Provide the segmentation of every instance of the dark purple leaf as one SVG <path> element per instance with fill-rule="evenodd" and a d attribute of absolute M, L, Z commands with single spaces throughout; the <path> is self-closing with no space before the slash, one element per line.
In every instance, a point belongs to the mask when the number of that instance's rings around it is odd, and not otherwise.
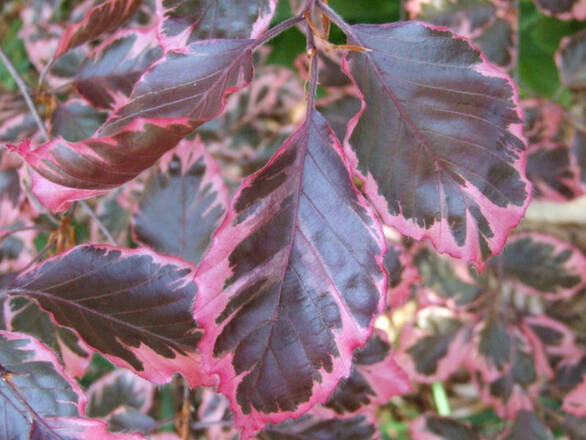
<path fill-rule="evenodd" d="M 467 358 L 466 366 L 475 382 L 482 400 L 493 407 L 501 417 L 511 419 L 520 411 L 532 409 L 533 403 L 538 398 L 541 387 L 541 379 L 552 377 L 552 372 L 543 352 L 514 325 L 498 327 L 493 320 L 493 328 L 488 327 L 481 322 L 476 326 L 474 350 Z M 497 349 L 495 346 L 500 338 L 506 346 L 508 340 L 509 350 Z M 507 332 L 506 338 L 502 332 Z"/>
<path fill-rule="evenodd" d="M 562 424 L 562 428 L 564 432 L 570 440 L 585 440 L 586 426 L 586 418 L 579 418 L 571 415 L 567 415 L 563 420 Z"/>
<path fill-rule="evenodd" d="M 582 20 L 586 19 L 586 0 L 534 0 L 539 9 L 546 14 L 554 16 L 559 19 L 566 20 L 576 19 L 577 20 Z"/>
<path fill-rule="evenodd" d="M 525 334 L 533 333 L 543 347 L 545 353 L 554 360 L 576 359 L 580 357 L 581 352 L 576 344 L 575 337 L 571 329 L 562 323 L 545 315 L 531 315 L 524 318 L 524 324 L 526 325 Z"/>
<path fill-rule="evenodd" d="M 0 88 L 0 143 L 11 142 L 21 142 L 28 137 L 32 137 L 38 129 L 34 120 L 28 109 L 24 100 L 20 95 L 14 95 L 5 91 Z"/>
<path fill-rule="evenodd" d="M 345 96 L 333 102 L 329 102 L 321 108 L 324 116 L 328 121 L 335 133 L 338 139 L 342 140 L 345 135 L 347 126 L 352 117 L 360 110 L 361 105 L 359 99 L 354 96 Z"/>
<path fill-rule="evenodd" d="M 446 27 L 456 33 L 472 40 L 484 53 L 490 61 L 502 67 L 507 68 L 511 65 L 514 59 L 514 32 L 513 27 L 517 18 L 517 12 L 513 2 L 500 2 L 496 0 L 455 0 L 447 2 L 430 2 L 426 0 L 410 0 L 405 5 L 411 19 L 418 19 L 439 26 Z"/>
<path fill-rule="evenodd" d="M 24 334 L 0 331 L 0 367 L 11 373 L 9 380 L 0 379 L 0 439 L 28 440 L 31 427 L 32 415 L 23 403 L 21 397 L 41 418 L 59 416 L 72 417 L 82 413 L 85 405 L 85 398 L 77 383 L 62 370 L 54 354 L 41 343 L 32 337 Z"/>
<path fill-rule="evenodd" d="M 572 141 L 571 142 L 571 148 L 574 159 L 576 163 L 576 171 L 577 175 L 579 175 L 583 190 L 586 192 L 586 131 L 576 128 L 574 132 Z"/>
<path fill-rule="evenodd" d="M 109 415 L 118 409 L 123 407 L 136 409 L 145 413 L 149 410 L 152 403 L 155 388 L 153 384 L 148 381 L 137 376 L 128 370 L 122 369 L 118 369 L 102 377 L 91 385 L 86 392 L 88 403 L 86 410 L 87 415 L 91 417 L 103 418 Z"/>
<path fill-rule="evenodd" d="M 399 244 L 389 241 L 387 241 L 388 247 L 383 259 L 383 263 L 388 275 L 388 282 L 387 305 L 391 307 L 399 307 L 404 304 L 411 292 L 414 283 L 421 278 L 417 269 L 413 264 L 409 255 L 405 248 Z"/>
<path fill-rule="evenodd" d="M 107 419 L 108 425 L 108 429 L 113 432 L 151 432 L 157 428 L 157 421 L 146 414 L 132 407 L 120 407 L 111 414 Z M 150 440 L 154 440 L 154 438 L 150 436 Z"/>
<path fill-rule="evenodd" d="M 580 384 L 585 376 L 586 372 L 586 356 L 582 356 L 572 359 L 568 359 L 561 362 L 556 369 L 554 385 L 566 393 Z"/>
<path fill-rule="evenodd" d="M 402 328 L 399 343 L 399 348 L 396 358 L 399 365 L 406 370 L 411 379 L 423 383 L 430 383 L 447 378 L 459 368 L 468 355 L 469 351 L 470 333 L 468 326 L 463 324 L 461 317 L 457 316 L 448 309 L 437 307 L 428 307 L 418 312 L 413 321 L 408 323 Z"/>
<path fill-rule="evenodd" d="M 375 332 L 365 346 L 355 351 L 350 376 L 341 380 L 324 405 L 339 414 L 362 412 L 372 410 L 377 405 L 383 405 L 393 396 L 408 393 L 410 386 L 406 374 L 396 363 L 388 339 L 383 332 Z"/>
<path fill-rule="evenodd" d="M 571 297 L 586 286 L 586 258 L 580 250 L 569 244 L 543 234 L 531 233 L 517 234 L 510 240 L 500 256 L 490 261 L 491 266 L 496 267 L 502 263 L 504 276 L 515 282 L 518 287 L 528 293 L 540 295 L 550 300 L 556 300 Z"/>
<path fill-rule="evenodd" d="M 154 28 L 139 29 L 124 29 L 111 36 L 93 51 L 90 57 L 82 65 L 75 77 L 74 85 L 80 94 L 96 107 L 109 109 L 120 106 L 130 95 L 135 84 L 150 65 L 162 56 L 162 51 L 157 42 Z"/>
<path fill-rule="evenodd" d="M 160 38 L 165 46 L 176 47 L 181 47 L 198 40 L 224 38 L 232 39 L 251 38 L 257 38 L 268 28 L 276 8 L 277 0 L 200 0 L 196 1 L 184 0 L 157 0 L 157 14 L 161 16 L 159 27 Z"/>
<path fill-rule="evenodd" d="M 222 110 L 226 94 L 246 86 L 252 78 L 252 40 L 213 40 L 195 43 L 179 51 L 170 52 L 150 69 L 137 83 L 126 105 L 119 107 L 98 131 L 96 137 L 75 143 L 69 143 L 61 138 L 54 139 L 35 149 L 29 141 L 10 147 L 19 153 L 39 174 L 35 173 L 33 177 L 33 192 L 50 210 L 65 210 L 71 201 L 102 193 L 132 179 L 155 162 L 164 153 L 177 145 L 181 139 L 204 122 L 218 115 Z"/>
<path fill-rule="evenodd" d="M 421 24 L 409 22 L 384 25 L 358 25 L 351 28 L 349 43 L 370 49 L 367 51 L 349 51 L 346 57 L 346 68 L 363 95 L 362 111 L 349 123 L 347 135 L 353 164 L 364 181 L 364 189 L 387 224 L 416 239 L 429 237 L 439 251 L 473 262 L 481 268 L 485 259 L 501 250 L 510 229 L 518 224 L 529 202 L 530 185 L 524 176 L 525 148 L 521 132 L 521 119 L 513 84 L 509 78 L 487 62 L 480 52 L 469 45 L 468 41 L 449 32 Z"/>
<path fill-rule="evenodd" d="M 573 88 L 586 88 L 586 29 L 562 40 L 558 52 L 556 53 L 555 60 L 559 70 L 561 81 L 565 86 Z M 583 8 L 586 12 L 586 1 Z"/>
<path fill-rule="evenodd" d="M 543 423 L 533 411 L 520 411 L 515 419 L 511 428 L 498 439 L 501 440 L 553 440 L 554 438 L 547 427 Z"/>
<path fill-rule="evenodd" d="M 335 418 L 324 419 L 310 415 L 304 415 L 296 420 L 292 420 L 286 421 L 278 425 L 270 425 L 258 436 L 262 440 L 329 440 L 333 439 L 340 440 L 368 440 L 377 438 L 377 430 L 376 423 L 368 419 L 367 415 L 360 415 L 349 418 Z"/>
<path fill-rule="evenodd" d="M 405 7 L 411 19 L 418 19 L 439 26 L 450 28 L 454 32 L 472 38 L 479 36 L 485 28 L 495 21 L 496 5 L 489 0 L 458 0 L 446 2 L 431 2 L 427 0 L 406 0 Z"/>
<path fill-rule="evenodd" d="M 154 170 L 145 185 L 144 191 L 137 210 L 133 216 L 134 234 L 137 240 L 151 247 L 158 252 L 176 256 L 196 264 L 200 262 L 210 242 L 213 234 L 219 225 L 227 208 L 228 202 L 228 194 L 216 162 L 206 151 L 202 142 L 197 138 L 193 140 L 183 140 L 176 149 L 163 158 L 161 169 Z"/>
<path fill-rule="evenodd" d="M 107 118 L 105 114 L 89 106 L 80 100 L 73 100 L 66 103 L 60 103 L 52 114 L 51 125 L 52 128 L 51 133 L 53 137 L 61 137 L 67 141 L 72 142 L 77 142 L 91 137 Z"/>
<path fill-rule="evenodd" d="M 89 10 L 82 21 L 69 25 L 61 37 L 56 51 L 54 56 L 57 57 L 71 49 L 94 39 L 103 33 L 111 32 L 115 30 L 136 12 L 141 4 L 142 0 L 108 0 L 103 3 Z"/>
<path fill-rule="evenodd" d="M 480 440 L 480 436 L 472 429 L 466 425 L 450 418 L 433 415 L 425 415 L 417 418 L 409 423 L 409 429 L 413 440 Z"/>
<path fill-rule="evenodd" d="M 197 288 L 192 280 L 193 266 L 181 260 L 156 254 L 148 249 L 127 250 L 101 246 L 83 245 L 50 259 L 20 275 L 8 291 L 10 295 L 23 295 L 36 301 L 42 308 L 50 313 L 58 325 L 71 328 L 92 348 L 102 353 L 117 365 L 129 367 L 152 382 L 159 384 L 169 381 L 173 373 L 181 372 L 194 387 L 208 381 L 199 364 L 199 356 L 195 351 L 202 333 L 191 314 Z"/>
<path fill-rule="evenodd" d="M 34 302 L 21 297 L 10 298 L 8 305 L 8 328 L 12 331 L 22 332 L 34 336 L 50 348 L 58 357 L 61 364 L 66 372 L 74 377 L 81 377 L 90 363 L 90 351 L 70 329 L 55 325 L 50 316 L 45 312 Z"/>
<path fill-rule="evenodd" d="M 569 413 L 579 417 L 586 417 L 586 379 L 585 377 L 581 384 L 580 384 L 574 389 L 566 395 L 563 401 L 563 409 Z"/>
<path fill-rule="evenodd" d="M 229 211 L 198 271 L 196 281 L 200 289 L 194 315 L 206 330 L 200 346 L 209 372 L 220 374 L 220 391 L 230 398 L 237 426 L 245 428 L 245 436 L 259 430 L 268 422 L 274 423 L 302 414 L 317 403 L 325 401 L 340 379 L 350 374 L 350 360 L 354 349 L 366 342 L 371 333 L 374 316 L 383 308 L 386 282 L 382 267 L 385 244 L 380 227 L 375 221 L 370 207 L 353 186 L 350 171 L 336 138 L 324 119 L 318 112 L 312 111 L 304 123 L 286 142 L 263 169 L 246 179 L 234 197 Z"/>

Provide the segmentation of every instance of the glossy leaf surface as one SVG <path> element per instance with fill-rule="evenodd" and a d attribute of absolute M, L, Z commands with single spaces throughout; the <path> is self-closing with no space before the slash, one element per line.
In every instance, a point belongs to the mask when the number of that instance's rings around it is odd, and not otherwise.
<path fill-rule="evenodd" d="M 238 426 L 245 427 L 247 436 L 270 422 L 278 422 L 306 411 L 318 402 L 325 401 L 340 379 L 349 374 L 352 351 L 370 337 L 373 319 L 383 306 L 386 281 L 382 271 L 382 261 L 385 245 L 380 227 L 372 220 L 370 208 L 353 186 L 349 170 L 333 132 L 319 113 L 313 110 L 305 122 L 287 141 L 264 168 L 246 179 L 232 200 L 232 204 L 196 277 L 200 292 L 194 314 L 206 331 L 200 346 L 208 369 L 222 378 L 219 390 L 230 398 Z"/>
<path fill-rule="evenodd" d="M 365 190 L 386 223 L 415 238 L 429 237 L 438 250 L 474 262 L 481 268 L 484 260 L 502 248 L 509 230 L 519 222 L 529 201 L 529 184 L 524 176 L 525 160 L 525 146 L 521 138 L 521 120 L 514 89 L 510 80 L 491 65 L 465 40 L 445 31 L 418 23 L 396 23 L 385 25 L 354 25 L 348 42 L 371 50 L 367 52 L 351 51 L 346 55 L 346 70 L 361 91 L 363 102 L 362 110 L 350 123 L 347 136 L 356 167 L 365 181 Z"/>
<path fill-rule="evenodd" d="M 116 364 L 131 368 L 140 375 L 157 384 L 168 382 L 174 372 L 181 372 L 194 387 L 202 383 L 202 375 L 195 352 L 201 333 L 190 313 L 195 298 L 196 288 L 192 281 L 193 267 L 182 260 L 158 255 L 147 249 L 126 250 L 82 244 L 67 253 L 56 256 L 20 275 L 12 284 L 9 293 L 13 295 L 23 295 L 34 300 L 45 310 L 51 313 L 57 324 L 71 328 L 91 347 L 101 352 Z"/>
<path fill-rule="evenodd" d="M 145 188 L 138 207 L 133 216 L 134 233 L 137 240 L 151 247 L 158 252 L 176 256 L 196 264 L 200 262 L 204 253 L 211 241 L 212 235 L 218 227 L 227 208 L 228 202 L 227 190 L 215 161 L 205 150 L 203 143 L 198 138 L 192 141 L 183 140 L 176 149 L 163 158 L 163 168 L 154 170 L 145 184 Z"/>
<path fill-rule="evenodd" d="M 71 49 L 89 41 L 106 32 L 110 32 L 116 29 L 135 13 L 143 0 L 108 0 L 103 3 L 89 10 L 81 22 L 69 25 L 62 36 L 54 56 L 57 57 Z"/>

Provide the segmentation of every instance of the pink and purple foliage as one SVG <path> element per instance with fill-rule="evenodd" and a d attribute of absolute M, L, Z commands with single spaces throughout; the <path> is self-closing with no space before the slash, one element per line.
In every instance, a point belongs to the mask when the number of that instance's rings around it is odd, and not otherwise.
<path fill-rule="evenodd" d="M 0 435 L 12 439 L 184 440 L 200 435 L 212 439 L 378 439 L 377 411 L 423 384 L 468 378 L 480 399 L 508 422 L 499 437 L 509 440 L 549 434 L 542 420 L 539 398 L 552 390 L 564 412 L 580 420 L 586 417 L 586 357 L 570 325 L 549 315 L 548 307 L 586 292 L 586 259 L 579 245 L 538 232 L 514 232 L 533 197 L 563 202 L 583 196 L 586 187 L 585 134 L 574 113 L 549 99 L 520 99 L 517 86 L 505 71 L 514 71 L 518 56 L 518 7 L 503 0 L 456 0 L 444 5 L 426 0 L 408 0 L 404 6 L 412 21 L 350 25 L 324 0 L 291 1 L 292 17 L 272 26 L 278 0 L 114 0 L 77 2 L 70 11 L 55 0 L 33 0 L 16 12 L 22 21 L 20 35 L 39 85 L 30 88 L 13 72 L 21 92 L 0 95 L 0 195 Z M 414 440 L 484 438 L 467 423 L 422 412 L 408 424 Z M 306 53 L 294 58 L 299 75 L 283 67 L 266 65 L 269 40 L 296 26 L 306 35 Z M 574 90 L 583 89 L 583 31 L 562 40 L 556 58 L 562 84 Z M 585 17 L 585 0 L 534 0 L 539 8 L 562 19 Z M 159 418 L 163 399 L 171 399 L 175 433 L 158 431 L 171 423 Z M 347 36 L 346 45 L 328 42 L 331 23 Z M 383 323 L 394 318 L 403 313 L 399 332 Z M 89 243 L 81 238 L 89 222 Z M 2 65 L 11 63 L 1 50 Z"/>

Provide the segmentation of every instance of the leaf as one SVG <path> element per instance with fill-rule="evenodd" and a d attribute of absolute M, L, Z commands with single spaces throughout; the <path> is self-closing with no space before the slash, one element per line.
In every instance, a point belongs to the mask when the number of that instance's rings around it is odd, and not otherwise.
<path fill-rule="evenodd" d="M 525 330 L 525 334 L 533 333 L 543 346 L 546 353 L 550 356 L 556 359 L 574 359 L 579 358 L 581 353 L 576 344 L 574 333 L 564 324 L 546 315 L 531 315 L 524 318 Z"/>
<path fill-rule="evenodd" d="M 500 256 L 492 260 L 490 264 L 495 267 L 499 264 L 503 265 L 504 276 L 515 282 L 518 288 L 529 294 L 538 294 L 549 300 L 557 300 L 571 297 L 586 286 L 586 280 L 584 276 L 586 272 L 586 258 L 580 250 L 569 244 L 543 234 L 531 233 L 517 234 L 510 240 Z"/>
<path fill-rule="evenodd" d="M 7 304 L 9 321 L 8 327 L 11 331 L 22 332 L 36 337 L 55 353 L 66 372 L 74 377 L 81 377 L 90 363 L 90 351 L 70 329 L 55 325 L 49 314 L 40 309 L 36 302 L 20 297 L 10 299 Z"/>
<path fill-rule="evenodd" d="M 566 393 L 580 384 L 585 376 L 586 372 L 586 357 L 582 356 L 577 358 L 564 360 L 556 367 L 555 386 L 557 387 Z"/>
<path fill-rule="evenodd" d="M 375 332 L 364 347 L 357 349 L 354 354 L 352 369 L 349 377 L 340 381 L 334 391 L 324 405 L 339 414 L 372 411 L 376 405 L 383 405 L 393 396 L 405 394 L 410 390 L 410 385 L 406 374 L 395 361 L 388 338 L 383 332 Z"/>
<path fill-rule="evenodd" d="M 346 138 L 353 164 L 364 181 L 364 190 L 387 224 L 416 239 L 429 238 L 438 250 L 474 263 L 481 269 L 485 259 L 501 250 L 509 230 L 518 224 L 529 202 L 530 186 L 523 174 L 525 163 L 525 146 L 521 138 L 521 117 L 511 80 L 487 62 L 479 51 L 471 47 L 467 41 L 448 32 L 419 23 L 395 23 L 386 25 L 358 25 L 352 27 L 348 42 L 369 49 L 369 51 L 350 51 L 346 56 L 346 70 L 362 93 L 362 110 L 349 124 Z"/>
<path fill-rule="evenodd" d="M 561 81 L 566 87 L 577 88 L 586 88 L 586 61 L 586 29 L 569 37 L 562 39 L 560 46 L 555 56 L 555 60 L 561 77 Z M 583 7 L 586 15 L 586 1 Z"/>
<path fill-rule="evenodd" d="M 107 419 L 108 425 L 108 429 L 113 432 L 151 432 L 157 428 L 157 421 L 146 414 L 132 407 L 120 407 L 112 413 L 110 415 Z M 153 438 L 149 436 L 149 440 Z"/>
<path fill-rule="evenodd" d="M 425 0 L 411 0 L 406 3 L 406 9 L 411 19 L 422 20 L 437 26 L 447 27 L 455 33 L 470 39 L 484 52 L 488 60 L 504 68 L 509 69 L 515 58 L 514 28 L 518 12 L 514 3 L 491 0 L 455 0 L 447 2 L 429 2 Z"/>
<path fill-rule="evenodd" d="M 480 436 L 472 429 L 466 425 L 462 423 L 452 419 L 429 414 L 421 416 L 409 423 L 409 429 L 413 440 L 480 440 Z"/>
<path fill-rule="evenodd" d="M 541 99 L 529 99 L 522 101 L 525 117 L 525 125 L 524 130 L 529 143 L 527 163 L 527 176 L 534 185 L 533 189 L 535 198 L 555 201 L 567 201 L 582 195 L 583 191 L 580 184 L 578 171 L 571 153 L 568 138 L 573 128 L 565 115 L 562 107 L 550 101 Z"/>
<path fill-rule="evenodd" d="M 586 19 L 586 0 L 534 0 L 539 9 L 544 13 L 555 17 L 562 20 L 572 20 L 570 19 L 582 20 Z"/>
<path fill-rule="evenodd" d="M 577 170 L 577 174 L 579 175 L 583 190 L 586 192 L 586 131 L 576 128 L 574 132 L 573 138 L 571 144 L 571 148 L 574 161 L 575 159 Z"/>
<path fill-rule="evenodd" d="M 32 115 L 29 113 L 24 100 L 21 96 L 8 93 L 1 89 L 2 93 L 0 97 L 0 143 L 11 142 L 20 142 L 28 137 L 32 137 L 38 129 Z"/>
<path fill-rule="evenodd" d="M 208 380 L 199 368 L 199 359 L 195 350 L 202 333 L 190 313 L 196 294 L 196 288 L 192 281 L 193 266 L 181 260 L 156 254 L 148 249 L 129 250 L 95 245 L 81 245 L 66 253 L 52 258 L 20 275 L 7 292 L 11 295 L 23 295 L 36 301 L 40 307 L 49 312 L 58 325 L 71 328 L 91 347 L 100 352 L 117 365 L 131 368 L 141 376 L 154 383 L 161 384 L 169 381 L 174 372 L 181 372 L 191 385 L 196 386 Z"/>
<path fill-rule="evenodd" d="M 163 166 L 153 171 L 146 183 L 144 191 L 138 207 L 133 216 L 133 227 L 136 240 L 149 246 L 158 252 L 176 256 L 196 264 L 200 262 L 211 241 L 212 235 L 220 224 L 228 205 L 228 194 L 217 164 L 207 152 L 200 138 L 193 140 L 183 140 L 176 149 L 163 157 Z"/>
<path fill-rule="evenodd" d="M 124 29 L 117 32 L 94 49 L 90 57 L 86 59 L 75 76 L 74 84 L 78 92 L 94 106 L 107 109 L 122 105 L 126 98 L 130 95 L 135 84 L 150 65 L 161 57 L 162 51 L 155 37 L 155 28 L 149 28 L 145 29 L 138 28 L 134 29 Z"/>
<path fill-rule="evenodd" d="M 105 114 L 77 100 L 73 100 L 66 103 L 59 104 L 52 115 L 51 124 L 52 128 L 51 132 L 52 136 L 56 137 L 60 136 L 67 141 L 76 142 L 88 138 L 95 133 L 105 120 Z"/>
<path fill-rule="evenodd" d="M 120 26 L 137 11 L 142 1 L 140 0 L 107 0 L 101 4 L 90 9 L 81 22 L 70 24 L 61 37 L 54 56 L 56 58 L 71 49 L 94 39 L 103 33 L 111 32 L 115 30 Z"/>
<path fill-rule="evenodd" d="M 225 95 L 247 85 L 252 78 L 252 47 L 254 40 L 214 40 L 194 43 L 182 50 L 169 52 L 146 73 L 135 86 L 127 104 L 117 108 L 93 138 L 71 144 L 60 138 L 54 139 L 35 149 L 27 141 L 18 146 L 10 146 L 38 172 L 33 177 L 33 191 L 45 206 L 54 211 L 65 210 L 71 201 L 103 193 L 132 179 L 145 169 L 153 165 L 160 156 L 177 145 L 181 139 L 204 122 L 218 115 L 223 110 Z"/>
<path fill-rule="evenodd" d="M 552 374 L 550 367 L 540 348 L 514 325 L 497 327 L 494 323 L 492 327 L 482 326 L 482 322 L 476 325 L 473 352 L 467 357 L 466 366 L 477 387 L 481 400 L 493 407 L 499 416 L 509 419 L 513 418 L 521 411 L 533 409 L 533 404 L 538 398 L 541 387 L 542 380 L 550 378 Z M 509 351 L 495 347 L 499 339 L 505 344 L 508 339 Z"/>
<path fill-rule="evenodd" d="M 224 38 L 228 39 L 257 38 L 267 29 L 274 14 L 277 2 L 276 0 L 239 0 L 235 3 L 229 0 L 203 0 L 194 2 L 187 0 L 156 0 L 157 14 L 162 18 L 159 23 L 159 37 L 164 45 L 178 48 L 198 40 Z"/>
<path fill-rule="evenodd" d="M 482 295 L 483 291 L 470 277 L 464 277 L 467 268 L 458 261 L 440 257 L 426 248 L 423 248 L 414 254 L 413 261 L 419 272 L 423 281 L 424 286 L 428 288 L 433 294 L 439 296 L 450 308 L 457 307 L 467 307 L 473 305 L 478 299 Z"/>
<path fill-rule="evenodd" d="M 104 376 L 95 382 L 87 389 L 86 393 L 88 400 L 86 412 L 89 417 L 103 418 L 109 415 L 121 407 L 133 408 L 146 413 L 152 404 L 155 387 L 148 381 L 137 376 L 128 370 L 118 369 Z"/>
<path fill-rule="evenodd" d="M 49 418 L 44 420 L 45 426 L 35 422 L 33 429 L 36 432 L 31 436 L 30 440 L 146 440 L 141 434 L 116 434 L 108 432 L 106 424 L 99 420 L 76 418 Z"/>
<path fill-rule="evenodd" d="M 499 438 L 502 440 L 553 440 L 554 438 L 549 430 L 537 416 L 533 411 L 521 411 L 517 416 L 511 428 Z"/>
<path fill-rule="evenodd" d="M 412 263 L 409 255 L 405 248 L 399 244 L 389 241 L 387 241 L 388 247 L 383 260 L 384 266 L 388 274 L 388 290 L 386 304 L 393 308 L 398 307 L 404 304 L 411 292 L 414 283 L 420 279 L 419 273 L 416 268 Z"/>
<path fill-rule="evenodd" d="M 396 360 L 399 365 L 405 369 L 411 380 L 424 383 L 430 383 L 446 379 L 458 369 L 469 354 L 470 330 L 460 318 L 447 308 L 429 307 L 418 312 L 413 322 L 408 323 L 402 328 Z"/>
<path fill-rule="evenodd" d="M 563 409 L 569 413 L 579 417 L 586 417 L 586 377 L 582 383 L 565 396 L 563 403 Z"/>
<path fill-rule="evenodd" d="M 417 19 L 428 22 L 435 25 L 449 28 L 454 32 L 472 38 L 479 36 L 493 21 L 494 23 L 496 8 L 495 4 L 489 0 L 458 0 L 446 2 L 430 2 L 426 0 L 407 0 L 404 6 L 411 19 Z"/>
<path fill-rule="evenodd" d="M 0 437 L 4 439 L 27 440 L 31 429 L 32 416 L 24 404 L 23 399 L 41 418 L 57 416 L 74 417 L 84 410 L 85 398 L 77 383 L 62 370 L 54 354 L 40 342 L 32 337 L 24 334 L 0 331 L 0 364 L 3 376 L 0 382 Z M 4 376 L 7 369 L 10 379 L 6 380 Z"/>
<path fill-rule="evenodd" d="M 266 428 L 259 436 L 260 440 L 325 440 L 329 439 L 346 440 L 351 440 L 355 439 L 368 440 L 376 438 L 376 425 L 364 415 L 360 415 L 349 418 L 335 418 L 323 419 L 310 415 L 304 415 L 296 420 L 290 420 L 275 426 L 271 425 Z"/>
<path fill-rule="evenodd" d="M 386 282 L 382 267 L 382 259 L 385 248 L 384 238 L 369 206 L 354 188 L 349 170 L 333 132 L 318 111 L 312 111 L 303 124 L 285 143 L 262 170 L 244 180 L 232 201 L 231 207 L 196 275 L 200 292 L 195 309 L 195 317 L 206 330 L 200 346 L 207 369 L 220 375 L 219 391 L 229 397 L 238 427 L 244 428 L 244 438 L 260 429 L 268 422 L 277 423 L 287 418 L 300 415 L 319 402 L 325 401 L 340 379 L 348 375 L 353 350 L 366 342 L 371 333 L 373 318 L 383 307 Z"/>

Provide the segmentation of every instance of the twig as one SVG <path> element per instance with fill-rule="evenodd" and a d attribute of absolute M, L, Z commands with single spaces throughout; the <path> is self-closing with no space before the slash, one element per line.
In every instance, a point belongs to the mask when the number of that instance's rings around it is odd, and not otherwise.
<path fill-rule="evenodd" d="M 43 136 L 45 141 L 49 141 L 49 135 L 42 120 L 41 119 L 37 110 L 28 93 L 26 84 L 11 62 L 0 48 L 0 57 L 11 75 L 16 82 L 29 108 L 37 125 Z M 117 246 L 117 242 L 96 214 L 83 199 L 80 204 L 97 224 L 100 229 L 108 239 L 112 245 Z M 47 211 L 47 214 L 52 221 L 57 224 L 59 223 L 55 217 L 51 213 Z M 40 207 L 42 205 L 31 191 L 27 191 L 28 195 L 34 198 L 35 202 L 39 202 Z"/>
<path fill-rule="evenodd" d="M 85 200 L 80 200 L 79 202 L 82 207 L 89 214 L 92 219 L 98 226 L 101 231 L 107 238 L 110 243 L 115 246 L 119 245 L 116 240 L 94 211 L 90 207 Z"/>
<path fill-rule="evenodd" d="M 7 57 L 0 47 L 0 58 L 6 67 L 8 71 L 17 84 L 18 87 L 30 111 L 39 129 L 47 141 L 49 136 L 32 100 L 27 90 L 27 86 L 23 79 L 17 71 L 13 64 Z"/>

